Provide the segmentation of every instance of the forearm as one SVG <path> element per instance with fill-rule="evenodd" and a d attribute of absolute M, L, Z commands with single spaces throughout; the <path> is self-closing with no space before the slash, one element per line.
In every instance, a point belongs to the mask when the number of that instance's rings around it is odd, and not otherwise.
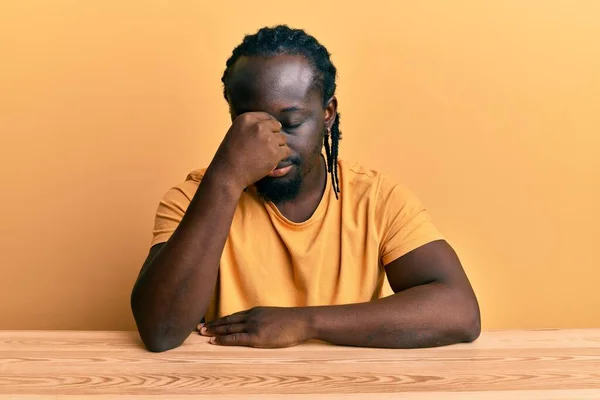
<path fill-rule="evenodd" d="M 163 351 L 177 346 L 183 342 L 205 314 L 211 300 L 217 278 L 220 258 L 241 193 L 227 187 L 226 182 L 207 171 L 179 226 L 168 241 L 145 269 L 141 272 L 132 294 L 132 308 L 141 337 L 149 349 L 155 351 Z"/>
<path fill-rule="evenodd" d="M 479 334 L 480 327 L 478 305 L 469 294 L 438 283 L 430 283 L 424 285 L 416 286 L 388 297 L 367 303 L 333 306 L 311 307 L 306 310 L 312 338 L 342 345 L 369 347 L 402 348 L 430 347 L 475 340 Z"/>

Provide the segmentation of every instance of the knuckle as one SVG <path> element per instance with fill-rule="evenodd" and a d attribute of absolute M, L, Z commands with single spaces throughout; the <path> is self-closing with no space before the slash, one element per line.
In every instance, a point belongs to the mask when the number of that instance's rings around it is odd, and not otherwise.
<path fill-rule="evenodd" d="M 266 133 L 264 128 L 263 127 L 264 125 L 260 122 L 257 123 L 252 125 L 252 130 L 260 136 L 265 134 Z"/>
<path fill-rule="evenodd" d="M 269 122 L 264 120 L 257 123 L 257 127 L 261 132 L 266 133 L 270 133 L 269 124 Z"/>

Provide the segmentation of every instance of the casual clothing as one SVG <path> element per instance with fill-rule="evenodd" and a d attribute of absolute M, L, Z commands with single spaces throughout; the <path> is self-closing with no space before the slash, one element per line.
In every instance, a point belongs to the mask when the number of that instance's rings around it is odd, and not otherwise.
<path fill-rule="evenodd" d="M 422 245 L 443 238 L 432 223 L 428 214 L 416 197 L 406 188 L 393 182 L 382 174 L 339 160 L 338 168 L 341 193 L 337 201 L 331 186 L 331 178 L 328 173 L 325 192 L 314 214 L 305 222 L 295 223 L 286 219 L 272 203 L 264 201 L 250 189 L 241 195 L 221 258 L 219 276 L 216 289 L 206 317 L 206 321 L 257 306 L 303 306 L 332 305 L 365 302 L 393 294 L 386 280 L 384 266 Z M 152 245 L 168 241 L 181 220 L 202 179 L 205 169 L 191 172 L 185 181 L 171 189 L 161 201 L 157 212 Z"/>

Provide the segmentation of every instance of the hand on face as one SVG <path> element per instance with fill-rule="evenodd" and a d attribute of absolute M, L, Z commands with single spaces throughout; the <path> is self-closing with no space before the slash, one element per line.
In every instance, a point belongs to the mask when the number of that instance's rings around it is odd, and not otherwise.
<path fill-rule="evenodd" d="M 228 346 L 246 346 L 264 348 L 277 348 L 294 346 L 311 338 L 307 308 L 258 307 L 257 307 L 233 314 L 204 324 L 200 324 L 197 328 L 201 335 L 211 337 L 210 343 Z"/>
<path fill-rule="evenodd" d="M 281 131 L 281 123 L 269 114 L 262 112 L 249 112 L 241 115 L 235 119 L 217 151 L 211 166 L 223 172 L 241 191 L 271 173 L 276 167 L 279 162 L 290 156 L 291 151 L 286 142 L 286 137 Z"/>

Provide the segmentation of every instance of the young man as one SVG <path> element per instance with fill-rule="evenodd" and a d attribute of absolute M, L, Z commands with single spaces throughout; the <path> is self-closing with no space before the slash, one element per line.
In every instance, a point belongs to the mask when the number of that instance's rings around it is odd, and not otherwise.
<path fill-rule="evenodd" d="M 131 306 L 142 339 L 150 351 L 163 351 L 179 346 L 195 328 L 214 344 L 273 348 L 291 346 L 313 338 L 341 345 L 399 348 L 428 347 L 475 340 L 480 332 L 480 316 L 477 300 L 456 254 L 432 224 L 424 208 L 410 192 L 379 173 L 338 160 L 339 122 L 335 92 L 336 69 L 326 48 L 306 32 L 279 26 L 261 29 L 254 35 L 246 36 L 229 59 L 222 80 L 233 123 L 207 169 L 190 173 L 186 181 L 167 192 L 158 209 L 151 250 L 132 292 Z M 385 293 L 385 276 L 394 292 Z"/>

